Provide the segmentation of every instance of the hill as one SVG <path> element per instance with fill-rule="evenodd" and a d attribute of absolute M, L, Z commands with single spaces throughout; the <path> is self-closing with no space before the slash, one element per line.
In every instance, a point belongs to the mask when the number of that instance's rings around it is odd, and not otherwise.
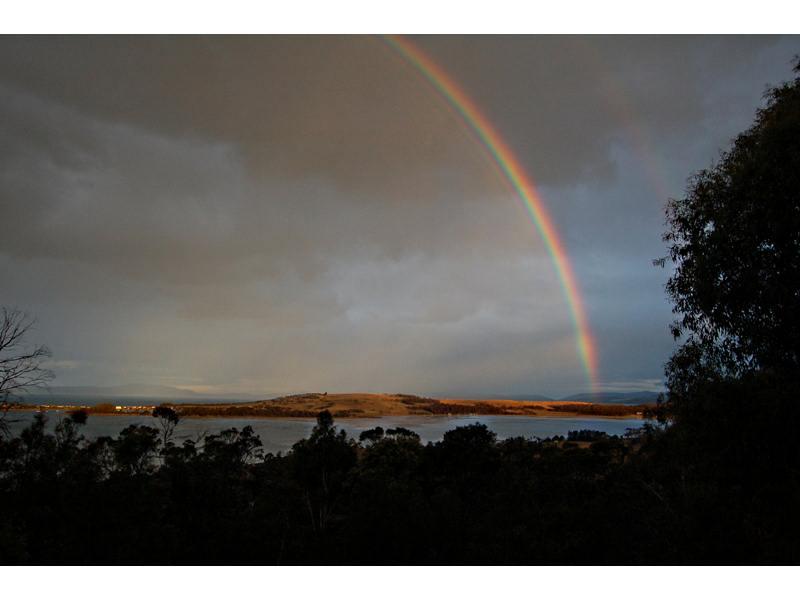
<path fill-rule="evenodd" d="M 183 417 L 213 417 L 312 418 L 327 409 L 335 418 L 372 418 L 390 416 L 504 415 L 511 416 L 534 416 L 538 417 L 557 416 L 635 417 L 644 415 L 649 407 L 642 405 L 622 405 L 564 401 L 523 401 L 503 399 L 485 399 L 481 400 L 456 398 L 437 399 L 403 394 L 352 393 L 344 394 L 311 393 L 279 397 L 253 402 L 195 403 L 188 402 L 168 403 Z M 106 403 L 85 408 L 94 414 L 148 414 L 155 405 L 119 406 Z"/>

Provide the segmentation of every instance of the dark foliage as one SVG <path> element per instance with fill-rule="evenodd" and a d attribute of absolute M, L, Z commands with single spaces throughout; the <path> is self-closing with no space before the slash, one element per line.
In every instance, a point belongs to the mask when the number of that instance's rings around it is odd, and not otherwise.
<path fill-rule="evenodd" d="M 579 430 L 577 431 L 568 431 L 567 440 L 573 442 L 593 442 L 607 439 L 609 435 L 601 431 L 591 430 Z"/>
<path fill-rule="evenodd" d="M 286 456 L 263 455 L 259 438 L 247 427 L 164 447 L 159 429 L 130 425 L 115 438 L 85 439 L 78 433 L 84 417 L 72 415 L 61 420 L 50 435 L 42 413 L 17 437 L 0 442 L 0 562 L 10 564 L 192 564 L 196 563 L 275 564 L 486 564 L 797 563 L 800 559 L 800 527 L 795 508 L 800 498 L 800 406 L 785 380 L 754 378 L 707 389 L 693 404 L 696 419 L 665 429 L 649 426 L 634 437 L 621 438 L 593 432 L 573 432 L 567 440 L 498 439 L 482 424 L 447 431 L 441 442 L 422 445 L 415 433 L 399 428 L 367 435 L 362 446 L 350 439 L 323 413 L 309 439 L 299 441 Z M 730 409 L 720 412 L 717 397 L 731 398 Z"/>
<path fill-rule="evenodd" d="M 779 373 L 796 373 L 800 367 L 800 174 L 800 77 L 768 91 L 766 107 L 758 112 L 754 125 L 735 139 L 732 149 L 723 154 L 718 164 L 695 175 L 683 199 L 670 201 L 667 212 L 669 230 L 665 236 L 676 270 L 666 286 L 679 318 L 672 327 L 676 337 L 686 336 L 685 343 L 668 364 L 669 387 L 675 400 L 690 393 L 692 384 L 768 370 Z M 800 58 L 794 70 L 800 75 Z"/>
<path fill-rule="evenodd" d="M 374 443 L 383 439 L 385 433 L 382 427 L 379 426 L 374 428 L 361 432 L 359 436 L 359 441 L 363 443 Z"/>
<path fill-rule="evenodd" d="M 169 405 L 160 405 L 153 410 L 152 415 L 157 421 L 162 433 L 162 445 L 165 450 L 169 447 L 174 430 L 180 420 L 179 414 Z"/>

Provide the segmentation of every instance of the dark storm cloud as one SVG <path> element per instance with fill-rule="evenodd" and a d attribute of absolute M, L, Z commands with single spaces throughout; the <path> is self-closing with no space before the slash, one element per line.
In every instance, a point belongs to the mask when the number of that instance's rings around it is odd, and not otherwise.
<path fill-rule="evenodd" d="M 293 177 L 314 173 L 351 182 L 384 184 L 387 177 L 408 178 L 397 163 L 416 164 L 448 156 L 446 149 L 451 142 L 452 124 L 446 111 L 430 110 L 431 99 L 426 89 L 414 80 L 414 75 L 393 64 L 389 48 L 373 37 L 275 37 L 255 38 L 150 38 L 6 38 L 3 45 L 4 64 L 0 76 L 8 82 L 73 108 L 113 122 L 124 122 L 147 131 L 230 143 L 240 148 L 253 175 L 270 177 L 278 173 Z"/>
<path fill-rule="evenodd" d="M 749 115 L 753 96 L 759 97 L 770 75 L 787 77 L 794 47 L 791 41 L 778 42 L 774 37 L 744 36 L 483 36 L 416 37 L 420 45 L 431 52 L 487 111 L 502 134 L 525 159 L 525 163 L 539 183 L 547 185 L 572 184 L 582 179 L 594 181 L 613 176 L 616 170 L 608 145 L 614 140 L 640 134 L 636 129 L 646 129 L 653 145 L 660 146 L 665 138 L 686 140 L 685 135 L 709 119 L 744 109 Z"/>
<path fill-rule="evenodd" d="M 552 266 L 518 199 L 504 185 L 464 127 L 424 80 L 376 37 L 203 37 L 0 38 L 0 206 L 0 261 L 5 283 L 3 302 L 27 307 L 40 317 L 40 333 L 57 353 L 60 383 L 164 383 L 216 390 L 366 389 L 431 393 L 568 393 L 585 388 L 568 313 Z M 567 244 L 581 283 L 600 352 L 603 379 L 616 387 L 656 382 L 672 344 L 665 330 L 670 317 L 662 286 L 667 273 L 653 269 L 649 260 L 664 253 L 660 238 L 664 195 L 679 195 L 690 172 L 705 165 L 751 118 L 765 85 L 788 77 L 794 38 L 445 37 L 415 40 L 467 90 L 502 133 L 537 183 Z"/>
<path fill-rule="evenodd" d="M 0 70 L 2 80 L 97 116 L 163 133 L 216 140 L 245 147 L 244 156 L 258 174 L 274 175 L 275 170 L 306 176 L 312 172 L 357 183 L 376 183 L 384 190 L 387 178 L 408 178 L 396 165 L 428 164 L 452 158 L 453 122 L 447 111 L 430 109 L 441 104 L 388 46 L 373 37 L 272 37 L 257 38 L 129 37 L 6 38 L 2 42 L 3 61 Z M 572 183 L 581 175 L 609 174 L 614 168 L 607 152 L 609 140 L 643 123 L 657 135 L 682 134 L 709 116 L 709 104 L 718 112 L 731 110 L 737 103 L 717 102 L 717 93 L 738 87 L 736 100 L 748 100 L 767 83 L 750 84 L 754 77 L 765 76 L 758 55 L 777 44 L 773 37 L 711 37 L 483 36 L 479 37 L 435 36 L 415 39 L 478 100 L 542 184 Z M 786 73 L 789 57 L 773 71 Z"/>

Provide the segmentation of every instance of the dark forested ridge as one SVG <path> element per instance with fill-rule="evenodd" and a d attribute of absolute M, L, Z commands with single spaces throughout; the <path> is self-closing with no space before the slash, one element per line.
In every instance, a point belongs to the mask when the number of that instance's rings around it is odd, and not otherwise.
<path fill-rule="evenodd" d="M 793 402 L 754 382 L 750 389 L 733 387 L 725 392 L 744 401 L 740 412 L 719 414 L 711 407 L 706 417 L 717 421 L 717 429 L 677 425 L 666 429 L 650 426 L 626 439 L 585 431 L 571 433 L 566 440 L 498 439 L 482 424 L 453 429 L 440 442 L 422 445 L 414 433 L 403 428 L 365 431 L 359 441 L 348 439 L 326 412 L 320 415 L 314 432 L 284 456 L 261 455 L 259 438 L 247 427 L 175 446 L 170 439 L 170 414 L 161 414 L 162 428 L 130 426 L 113 439 L 82 440 L 79 430 L 87 415 L 79 411 L 61 420 L 50 435 L 41 415 L 18 437 L 0 442 L 0 562 L 7 564 L 192 564 L 196 563 L 315 564 L 379 564 L 700 563 L 737 562 L 796 563 L 800 558 L 798 518 L 798 411 Z M 785 416 L 778 422 L 772 416 L 778 410 Z M 757 419 L 747 409 L 757 406 Z"/>

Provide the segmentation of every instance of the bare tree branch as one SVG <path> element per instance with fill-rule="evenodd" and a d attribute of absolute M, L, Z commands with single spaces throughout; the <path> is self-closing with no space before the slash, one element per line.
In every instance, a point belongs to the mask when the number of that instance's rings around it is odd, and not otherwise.
<path fill-rule="evenodd" d="M 34 319 L 18 309 L 3 307 L 0 311 L 0 436 L 8 433 L 6 415 L 20 393 L 32 389 L 43 387 L 53 378 L 53 373 L 42 365 L 51 355 L 50 349 L 42 345 L 32 347 L 25 343 L 25 338 L 35 323 Z"/>

